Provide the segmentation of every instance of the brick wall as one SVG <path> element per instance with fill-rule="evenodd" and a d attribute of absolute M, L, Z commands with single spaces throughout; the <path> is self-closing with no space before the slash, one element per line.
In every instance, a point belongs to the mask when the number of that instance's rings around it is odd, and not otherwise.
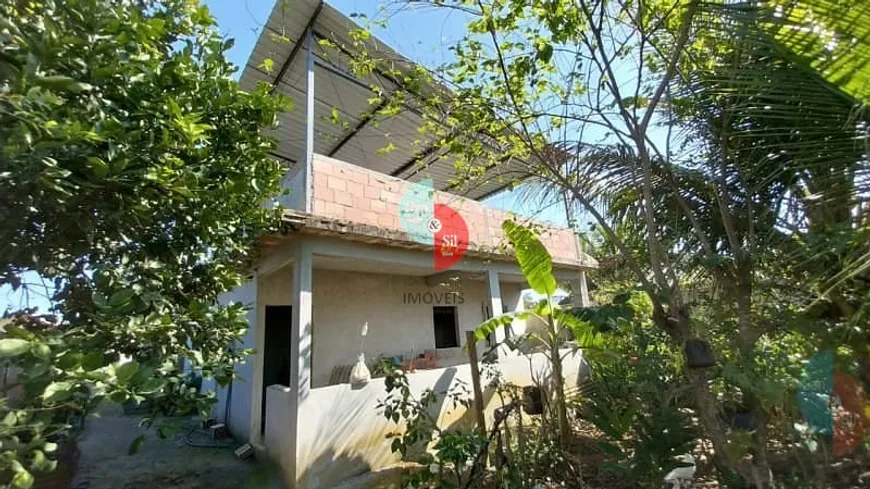
<path fill-rule="evenodd" d="M 313 169 L 313 199 L 312 210 L 315 215 L 376 226 L 387 229 L 403 231 L 399 221 L 399 203 L 402 196 L 410 187 L 411 183 L 338 160 L 315 154 Z M 435 202 L 448 205 L 460 213 L 469 228 L 469 247 L 476 250 L 495 251 L 504 243 L 504 235 L 500 224 L 510 216 L 506 211 L 489 207 L 475 201 L 444 192 L 435 192 Z M 573 231 L 545 225 L 540 237 L 556 262 L 576 265 L 579 261 Z"/>

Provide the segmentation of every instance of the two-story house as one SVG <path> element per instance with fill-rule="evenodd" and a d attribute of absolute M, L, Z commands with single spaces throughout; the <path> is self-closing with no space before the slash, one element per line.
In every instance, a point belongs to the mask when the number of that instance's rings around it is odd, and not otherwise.
<path fill-rule="evenodd" d="M 365 115 L 375 82 L 387 93 L 395 89 L 387 75 L 360 81 L 342 66 L 340 53 L 332 53 L 317 41 L 325 38 L 344 45 L 354 22 L 320 0 L 278 1 L 239 79 L 243 89 L 265 81 L 294 99 L 296 109 L 281 116 L 275 157 L 287 163 L 285 214 L 288 233 L 264 237 L 250 281 L 225 297 L 250 304 L 250 329 L 243 346 L 257 352 L 236 370 L 242 379 L 219 391 L 216 418 L 226 422 L 236 439 L 246 440 L 279 464 L 288 484 L 300 489 L 326 488 L 357 474 L 396 463 L 385 435 L 394 427 L 377 412 L 376 403 L 385 395 L 383 381 L 375 378 L 363 388 L 351 388 L 347 375 L 361 352 L 370 360 L 381 356 L 403 366 L 417 365 L 409 377 L 415 391 L 431 387 L 441 392 L 460 381 L 471 382 L 464 335 L 491 316 L 522 307 L 521 292 L 527 286 L 511 255 L 504 251 L 501 224 L 509 214 L 480 202 L 527 175 L 508 165 L 493 169 L 481 182 L 458 195 L 452 194 L 453 163 L 435 146 L 419 145 L 422 118 L 412 107 L 376 125 Z M 572 230 L 545 226 L 541 239 L 552 254 L 556 276 L 585 288 L 585 272 L 597 264 L 582 252 Z M 419 210 L 421 203 L 437 218 L 440 208 L 461 216 L 458 244 L 449 221 L 432 229 L 424 215 L 422 237 L 404 213 L 409 206 Z M 530 361 L 504 354 L 499 365 L 506 377 L 519 383 L 531 381 Z M 462 415 L 444 405 L 439 418 L 447 425 Z M 369 47 L 402 58 L 373 37 Z M 336 109 L 347 124 L 335 125 L 324 119 Z M 577 358 L 567 358 L 566 372 L 576 371 Z M 389 153 L 377 151 L 389 141 L 395 146 Z M 265 58 L 272 59 L 273 70 L 264 70 Z"/>

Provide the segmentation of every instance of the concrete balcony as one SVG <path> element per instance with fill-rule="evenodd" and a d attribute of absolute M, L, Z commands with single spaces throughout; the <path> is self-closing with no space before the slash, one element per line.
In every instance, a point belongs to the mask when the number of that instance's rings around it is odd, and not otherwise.
<path fill-rule="evenodd" d="M 307 190 L 304 184 L 304 165 L 297 165 L 295 172 L 288 175 L 285 185 L 291 192 L 282 202 L 287 208 L 290 218 L 307 218 L 306 225 L 310 228 L 314 219 L 325 231 L 340 232 L 344 230 L 349 234 L 364 235 L 392 242 L 397 245 L 407 244 L 411 248 L 414 242 L 400 223 L 400 202 L 403 196 L 412 187 L 412 183 L 339 160 L 315 154 L 312 166 L 312 183 Z M 501 228 L 502 222 L 510 217 L 508 212 L 487 206 L 479 202 L 442 191 L 434 191 L 434 203 L 448 205 L 464 219 L 468 228 L 468 253 L 474 255 L 507 256 L 505 236 Z M 539 227 L 541 240 L 550 252 L 556 264 L 574 267 L 592 268 L 596 266 L 595 260 L 580 251 L 576 236 L 571 230 L 535 222 Z"/>

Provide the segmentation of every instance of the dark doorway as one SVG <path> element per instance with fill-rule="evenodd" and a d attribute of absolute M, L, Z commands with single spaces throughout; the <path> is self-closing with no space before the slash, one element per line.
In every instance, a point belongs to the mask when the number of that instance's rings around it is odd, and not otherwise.
<path fill-rule="evenodd" d="M 435 340 L 435 344 L 436 348 L 453 348 L 459 346 L 457 312 L 455 306 L 437 306 L 433 308 L 433 317 Z"/>
<path fill-rule="evenodd" d="M 292 334 L 292 306 L 265 306 L 265 327 L 263 361 L 263 374 L 261 420 L 261 434 L 265 432 L 266 412 L 266 390 L 268 386 L 278 384 L 286 386 L 290 385 L 291 362 L 290 349 Z"/>

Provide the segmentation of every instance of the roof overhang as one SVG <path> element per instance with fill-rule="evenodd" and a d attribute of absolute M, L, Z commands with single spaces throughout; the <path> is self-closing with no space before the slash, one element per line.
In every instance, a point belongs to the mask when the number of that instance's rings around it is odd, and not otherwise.
<path fill-rule="evenodd" d="M 488 170 L 484 176 L 466 185 L 457 186 L 453 158 L 417 130 L 425 124 L 421 111 L 410 102 L 395 116 L 374 123 L 368 115 L 376 108 L 368 102 L 377 96 L 371 86 L 378 86 L 386 95 L 395 92 L 400 85 L 388 74 L 377 70 L 363 80 L 353 75 L 346 62 L 347 55 L 315 42 L 312 50 L 315 77 L 314 152 L 332 157 L 382 173 L 411 181 L 432 180 L 435 189 L 459 194 L 479 201 L 530 177 L 525 162 L 513 161 L 498 165 Z M 306 32 L 310 29 L 315 39 L 326 39 L 341 47 L 353 45 L 349 32 L 360 27 L 334 8 L 320 0 L 295 0 L 291 2 L 277 1 L 244 68 L 240 81 L 242 88 L 249 90 L 261 82 L 270 83 L 276 92 L 289 96 L 295 103 L 296 109 L 280 115 L 278 128 L 272 135 L 279 141 L 274 156 L 292 165 L 302 160 L 305 150 L 306 118 L 304 103 L 306 92 Z M 373 36 L 366 41 L 367 50 L 403 66 L 410 67 L 414 64 Z M 329 120 L 333 110 L 337 110 L 341 120 L 347 124 L 335 124 Z M 273 72 L 266 72 L 264 62 L 267 58 L 272 60 Z M 393 149 L 386 153 L 380 150 L 392 142 Z"/>
<path fill-rule="evenodd" d="M 434 246 L 421 243 L 413 240 L 404 232 L 345 220 L 317 216 L 294 210 L 284 210 L 284 233 L 261 237 L 258 249 L 260 256 L 267 256 L 284 244 L 287 240 L 300 235 L 336 237 L 347 241 L 411 250 L 434 251 Z M 496 248 L 490 249 L 471 244 L 466 254 L 469 258 L 479 258 L 493 261 L 515 263 L 515 259 L 513 255 Z M 553 261 L 553 270 L 560 273 L 590 270 L 597 268 L 598 264 L 592 257 L 583 254 L 583 261 L 571 262 Z"/>

